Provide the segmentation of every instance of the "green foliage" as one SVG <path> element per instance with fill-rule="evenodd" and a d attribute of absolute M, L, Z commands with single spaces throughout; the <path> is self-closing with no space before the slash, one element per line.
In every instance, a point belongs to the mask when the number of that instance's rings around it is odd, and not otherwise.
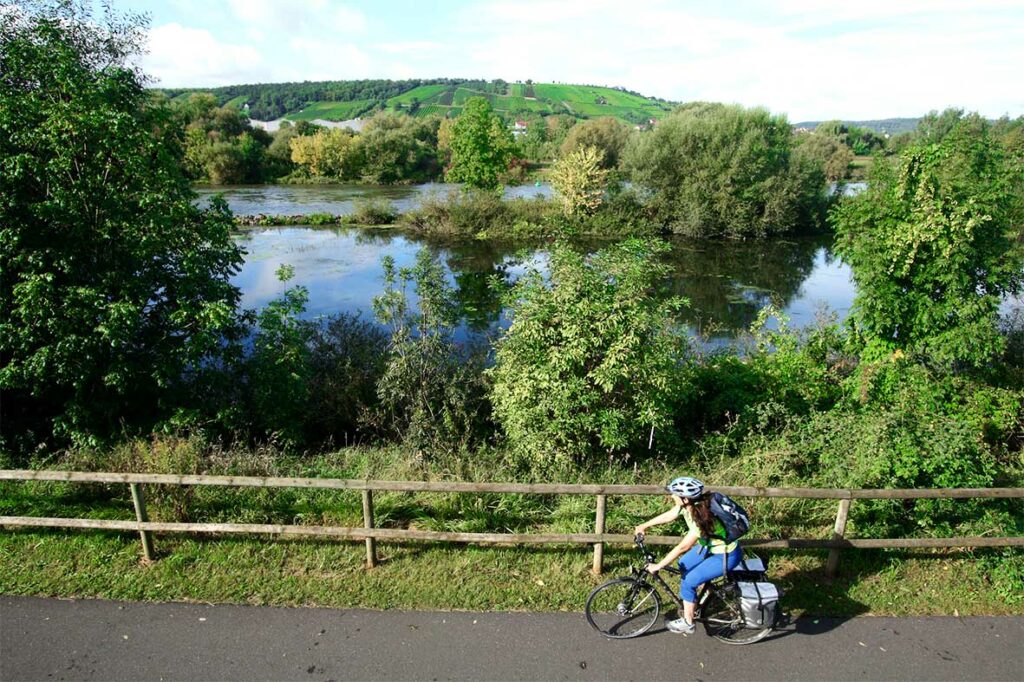
<path fill-rule="evenodd" d="M 526 120 L 527 130 L 517 140 L 518 147 L 522 156 L 532 162 L 541 162 L 551 157 L 549 142 L 550 137 L 546 120 L 540 117 L 531 117 Z"/>
<path fill-rule="evenodd" d="M 557 211 L 555 203 L 545 198 L 506 200 L 493 192 L 452 190 L 447 196 L 431 196 L 420 203 L 419 207 L 400 215 L 401 224 L 411 230 L 442 235 L 462 235 L 500 239 L 520 238 L 545 234 L 558 228 L 550 224 Z"/>
<path fill-rule="evenodd" d="M 140 75 L 127 66 L 138 56 L 145 26 L 135 17 L 92 17 L 83 3 L 35 4 L 24 11 L 0 12 L 0 244 L 0 387 L 3 391 L 4 434 L 21 434 L 29 441 L 56 438 L 80 441 L 106 437 L 124 428 L 147 428 L 171 410 L 171 391 L 188 367 L 203 363 L 220 350 L 222 336 L 234 329 L 238 291 L 230 282 L 243 257 L 231 238 L 232 218 L 224 203 L 216 200 L 208 211 L 200 211 L 180 169 L 182 140 L 169 110 L 152 104 Z"/>
<path fill-rule="evenodd" d="M 353 213 L 349 217 L 350 222 L 361 225 L 388 225 L 394 223 L 398 217 L 398 213 L 391 202 L 383 198 L 369 199 L 360 198 L 355 200 Z"/>
<path fill-rule="evenodd" d="M 358 178 L 363 164 L 363 157 L 355 139 L 354 133 L 349 128 L 323 128 L 310 135 L 289 134 L 290 160 L 298 167 L 314 177 L 328 178 L 340 181 Z"/>
<path fill-rule="evenodd" d="M 625 152 L 625 164 L 634 182 L 651 194 L 650 204 L 657 217 L 674 232 L 691 236 L 764 237 L 817 227 L 824 198 L 824 171 L 808 157 L 791 154 L 793 144 L 791 129 L 784 116 L 774 116 L 764 109 L 744 109 L 738 106 L 698 103 L 681 107 L 650 131 L 632 138 Z"/>
<path fill-rule="evenodd" d="M 937 142 L 921 142 L 905 150 L 896 164 L 876 162 L 867 191 L 839 206 L 832 217 L 837 231 L 837 252 L 851 265 L 858 292 L 850 319 L 867 344 L 867 357 L 876 358 L 897 350 L 919 354 L 943 364 L 964 363 L 980 367 L 998 354 L 1004 342 L 998 331 L 998 307 L 1003 297 L 1021 289 L 1021 265 L 1007 238 L 1011 230 L 1011 170 L 999 145 L 992 139 L 987 122 L 975 115 L 964 118 Z"/>
<path fill-rule="evenodd" d="M 594 147 L 602 153 L 600 161 L 601 167 L 607 169 L 615 169 L 619 164 L 619 160 L 631 133 L 631 128 L 615 118 L 603 117 L 580 122 L 570 130 L 561 147 L 561 155 L 564 157 L 586 147 Z"/>
<path fill-rule="evenodd" d="M 288 445 L 300 444 L 303 440 L 302 427 L 307 410 L 311 375 L 309 351 L 310 329 L 299 320 L 308 299 L 308 291 L 300 285 L 286 290 L 281 298 L 273 300 L 257 313 L 252 349 L 245 361 L 247 400 L 249 407 L 249 428 L 258 434 L 266 434 Z M 291 266 L 280 266 L 277 275 L 282 282 L 288 281 L 295 274 Z"/>
<path fill-rule="evenodd" d="M 794 150 L 794 154 L 806 156 L 812 163 L 824 169 L 826 179 L 833 182 L 839 181 L 849 177 L 854 154 L 850 148 L 835 138 L 816 132 L 797 136 L 797 145 Z"/>
<path fill-rule="evenodd" d="M 268 174 L 278 169 L 280 163 L 269 163 L 266 152 L 274 139 L 263 130 L 250 127 L 248 117 L 234 107 L 217 107 L 215 98 L 208 94 L 194 94 L 185 101 L 171 105 L 185 132 L 184 169 L 190 178 L 215 184 L 233 184 L 262 182 Z"/>
<path fill-rule="evenodd" d="M 377 320 L 391 329 L 382 375 L 377 385 L 379 405 L 370 417 L 372 424 L 382 433 L 397 439 L 414 449 L 425 459 L 462 454 L 482 439 L 488 415 L 482 355 L 456 345 L 453 334 L 458 317 L 454 295 L 446 281 L 443 266 L 427 249 L 420 249 L 414 267 L 397 269 L 390 257 L 383 258 L 385 292 L 374 300 Z M 412 312 L 407 291 L 411 285 L 417 298 L 418 312 Z"/>
<path fill-rule="evenodd" d="M 607 183 L 607 171 L 602 167 L 603 152 L 595 146 L 584 146 L 570 152 L 557 161 L 551 171 L 550 180 L 552 186 L 561 197 L 564 213 L 568 216 L 584 216 L 594 213 L 602 204 Z"/>
<path fill-rule="evenodd" d="M 519 455 L 538 469 L 559 461 L 582 461 L 602 452 L 622 456 L 649 439 L 652 429 L 667 426 L 671 420 L 670 406 L 673 394 L 680 389 L 678 366 L 685 343 L 671 325 L 683 301 L 663 295 L 662 280 L 668 270 L 655 260 L 669 248 L 664 243 L 629 240 L 587 258 L 560 244 L 551 251 L 548 278 L 535 270 L 520 278 L 509 293 L 512 323 L 496 347 L 496 364 L 490 372 L 493 382 L 492 402 L 495 416 Z"/>
<path fill-rule="evenodd" d="M 513 138 L 499 117 L 495 114 L 487 100 L 482 98 L 470 98 L 452 129 L 451 150 L 451 165 L 445 174 L 448 181 L 463 182 L 473 188 L 492 190 L 500 187 L 499 175 L 508 168 L 514 146 Z"/>
<path fill-rule="evenodd" d="M 821 122 L 814 128 L 814 134 L 831 139 L 844 146 L 854 155 L 865 156 L 885 148 L 885 139 L 874 131 L 869 128 L 850 123 L 846 123 L 836 120 Z"/>
<path fill-rule="evenodd" d="M 349 445 L 359 442 L 362 437 L 369 435 L 367 427 L 368 415 L 377 404 L 378 383 L 384 373 L 388 336 L 378 325 L 354 315 L 337 315 L 323 321 L 305 323 L 311 330 L 308 354 L 308 408 L 300 417 L 304 425 L 306 443 L 318 445 L 329 443 Z"/>
<path fill-rule="evenodd" d="M 381 112 L 369 120 L 356 140 L 363 162 L 359 174 L 363 181 L 378 184 L 391 184 L 429 181 L 438 177 L 441 169 L 438 158 L 438 133 L 441 120 L 435 116 L 422 119 Z"/>

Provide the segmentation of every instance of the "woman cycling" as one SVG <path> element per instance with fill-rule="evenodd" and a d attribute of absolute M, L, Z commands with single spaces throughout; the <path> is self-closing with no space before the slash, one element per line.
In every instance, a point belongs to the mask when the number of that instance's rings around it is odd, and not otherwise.
<path fill-rule="evenodd" d="M 680 618 L 667 622 L 667 627 L 671 632 L 689 635 L 696 629 L 693 623 L 697 588 L 702 584 L 723 575 L 722 553 L 726 554 L 726 566 L 730 570 L 740 563 L 743 554 L 736 540 L 726 546 L 724 525 L 711 513 L 709 498 L 701 481 L 690 477 L 679 477 L 672 480 L 666 487 L 674 502 L 673 508 L 635 527 L 636 535 L 643 536 L 649 527 L 672 522 L 682 514 L 688 531 L 683 540 L 669 552 L 661 561 L 647 566 L 648 573 L 655 573 L 678 559 L 678 564 L 682 573 L 680 596 L 684 603 L 684 612 Z"/>

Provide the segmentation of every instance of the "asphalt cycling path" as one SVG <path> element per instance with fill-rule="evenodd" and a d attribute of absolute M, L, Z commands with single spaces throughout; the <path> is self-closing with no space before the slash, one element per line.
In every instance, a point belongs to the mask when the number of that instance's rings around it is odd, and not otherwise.
<path fill-rule="evenodd" d="M 0 680 L 514 680 L 797 680 L 1024 680 L 1024 617 L 978 618 L 803 618 L 760 643 L 745 647 L 728 646 L 699 633 L 686 638 L 667 632 L 661 624 L 644 637 L 623 641 L 606 640 L 590 628 L 581 613 L 492 613 L 375 611 L 167 603 L 161 604 L 0 596 Z"/>

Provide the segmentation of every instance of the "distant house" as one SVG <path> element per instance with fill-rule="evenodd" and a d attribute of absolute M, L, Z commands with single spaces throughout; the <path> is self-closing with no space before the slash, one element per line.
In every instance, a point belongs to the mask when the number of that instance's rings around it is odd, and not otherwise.
<path fill-rule="evenodd" d="M 512 132 L 514 137 L 518 137 L 526 132 L 528 128 L 528 125 L 526 121 L 518 120 L 517 119 L 511 127 Z"/>

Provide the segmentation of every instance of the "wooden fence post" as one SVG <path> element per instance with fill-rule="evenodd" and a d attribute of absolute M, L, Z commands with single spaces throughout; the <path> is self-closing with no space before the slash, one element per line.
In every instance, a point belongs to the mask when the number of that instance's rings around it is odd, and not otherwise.
<path fill-rule="evenodd" d="M 606 500 L 606 495 L 600 494 L 597 497 L 595 524 L 595 533 L 600 535 L 604 533 L 605 527 Z M 601 541 L 594 543 L 594 555 L 592 573 L 600 575 L 603 569 L 603 549 L 604 545 Z"/>
<path fill-rule="evenodd" d="M 369 488 L 362 491 L 362 499 L 364 523 L 364 528 L 369 529 L 374 528 L 373 504 L 372 492 Z M 375 538 L 371 537 L 367 537 L 365 541 L 366 549 L 366 564 L 367 568 L 372 568 L 376 566 L 377 562 L 375 542 Z"/>
<path fill-rule="evenodd" d="M 845 531 L 849 510 L 851 503 L 851 499 L 847 498 L 840 501 L 838 508 L 832 539 L 835 540 L 844 538 Z M 840 550 L 837 548 L 832 548 L 829 553 L 826 565 L 826 577 L 831 578 L 835 576 L 837 570 Z"/>
<path fill-rule="evenodd" d="M 148 516 L 146 510 L 142 487 L 142 484 L 136 483 L 130 483 L 130 487 L 137 521 L 141 523 L 148 521 Z M 146 561 L 153 561 L 153 552 L 151 532 L 146 530 L 139 530 L 140 534 L 143 551 L 143 555 Z"/>

